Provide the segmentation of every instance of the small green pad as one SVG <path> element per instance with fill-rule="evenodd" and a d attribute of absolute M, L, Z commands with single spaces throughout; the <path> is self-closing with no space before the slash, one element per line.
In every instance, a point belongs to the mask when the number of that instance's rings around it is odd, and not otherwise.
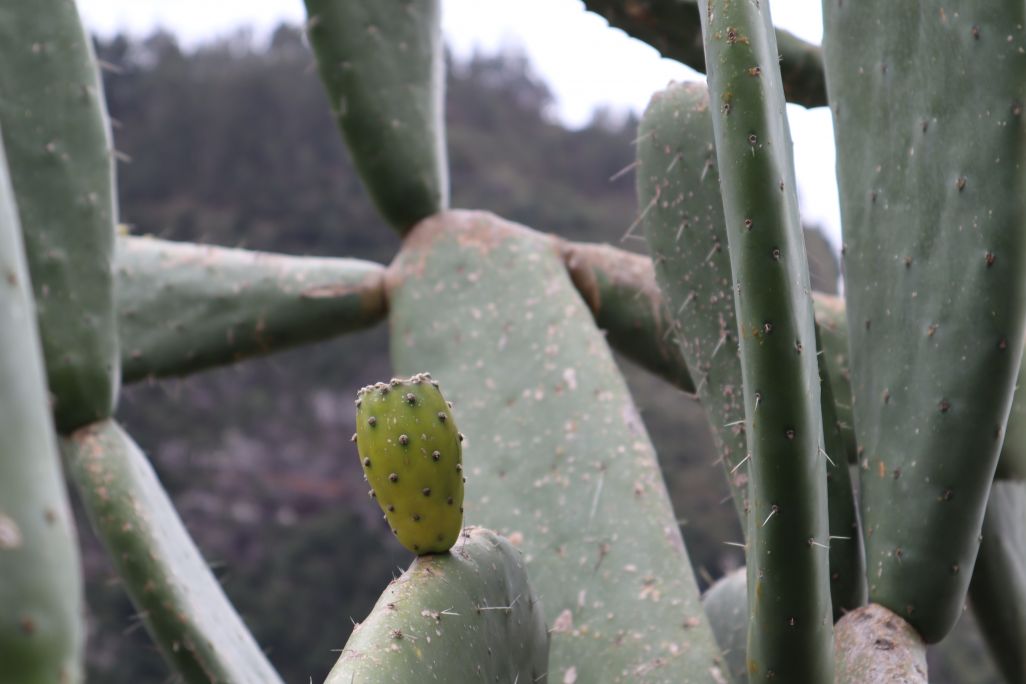
<path fill-rule="evenodd" d="M 404 574 L 388 586 L 365 621 L 356 627 L 325 684 L 404 684 L 414 682 L 462 683 L 466 682 L 543 683 L 547 681 L 549 638 L 542 606 L 529 582 L 523 555 L 504 538 L 484 528 L 468 527 L 451 553 L 418 557 Z"/>
<path fill-rule="evenodd" d="M 376 499 L 399 542 L 416 554 L 445 553 L 458 539 L 463 519 L 464 482 L 461 444 L 463 437 L 457 430 L 450 406 L 429 374 L 418 374 L 406 379 L 397 379 L 362 388 L 356 402 L 357 444 L 361 463 L 367 480 L 371 486 L 370 495 Z"/>

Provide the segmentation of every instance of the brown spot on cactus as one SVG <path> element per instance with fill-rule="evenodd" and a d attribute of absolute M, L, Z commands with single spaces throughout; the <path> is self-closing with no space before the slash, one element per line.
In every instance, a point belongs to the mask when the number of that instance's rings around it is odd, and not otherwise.
<path fill-rule="evenodd" d="M 987 268 L 992 267 L 996 260 L 996 256 L 992 252 L 988 251 L 985 254 L 985 261 Z"/>
<path fill-rule="evenodd" d="M 405 398 L 408 404 L 412 405 L 411 406 L 416 404 L 416 396 L 412 393 L 408 393 Z"/>
<path fill-rule="evenodd" d="M 393 472 L 389 474 L 388 478 L 390 482 L 394 483 L 398 482 L 399 478 L 398 474 Z"/>
<path fill-rule="evenodd" d="M 443 412 L 438 412 L 437 416 L 439 420 L 440 421 L 444 423 L 446 419 L 446 414 Z"/>
<path fill-rule="evenodd" d="M 371 467 L 371 462 L 370 458 L 364 458 L 363 463 L 364 467 L 367 468 Z"/>
<path fill-rule="evenodd" d="M 368 426 L 372 427 L 376 426 L 377 422 L 377 420 L 375 416 L 369 416 L 366 422 Z"/>
<path fill-rule="evenodd" d="M 426 497 L 430 496 L 432 490 L 428 487 L 426 487 L 422 489 L 422 494 Z"/>
<path fill-rule="evenodd" d="M 966 186 L 967 180 L 965 176 L 959 176 L 956 181 L 956 187 L 959 192 L 963 191 Z"/>
<path fill-rule="evenodd" d="M 944 399 L 939 402 L 938 406 L 941 413 L 946 413 L 950 410 L 951 406 L 948 400 Z"/>
<path fill-rule="evenodd" d="M 409 445 L 409 436 L 405 434 L 400 434 L 398 440 L 400 445 L 405 446 Z"/>
<path fill-rule="evenodd" d="M 437 450 L 432 452 L 432 458 L 435 462 L 439 461 L 441 457 L 441 453 Z"/>

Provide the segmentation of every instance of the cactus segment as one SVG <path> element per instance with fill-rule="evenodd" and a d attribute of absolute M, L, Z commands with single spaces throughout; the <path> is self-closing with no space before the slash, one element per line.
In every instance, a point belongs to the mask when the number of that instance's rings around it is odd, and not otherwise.
<path fill-rule="evenodd" d="M 747 684 L 748 680 L 746 654 L 748 625 L 747 570 L 742 566 L 716 581 L 702 596 L 702 603 L 724 657 L 733 684 Z"/>
<path fill-rule="evenodd" d="M 496 529 L 524 551 L 535 590 L 544 598 L 552 639 L 550 675 L 554 681 L 621 683 L 716 682 L 720 676 L 718 649 L 701 607 L 699 594 L 652 446 L 603 336 L 569 278 L 556 240 L 482 212 L 446 212 L 419 225 L 409 236 L 388 274 L 392 356 L 396 372 L 407 373 L 429 367 L 456 405 L 467 434 L 467 519 Z"/>
<path fill-rule="evenodd" d="M 750 681 L 827 682 L 833 679 L 827 493 L 824 448 L 814 324 L 807 260 L 798 215 L 794 168 L 769 3 L 703 0 L 701 13 L 706 47 L 709 91 L 739 333 L 748 447 L 750 454 L 747 556 L 750 614 L 748 660 Z"/>
<path fill-rule="evenodd" d="M 63 434 L 112 414 L 119 382 L 119 359 L 114 308 L 112 265 L 115 217 L 113 152 L 102 87 L 90 39 L 79 18 L 75 3 L 68 0 L 5 3 L 0 10 L 0 121 L 33 283 L 50 390 L 53 396 L 57 428 Z"/>
<path fill-rule="evenodd" d="M 1021 364 L 1017 379 L 1016 386 L 995 476 L 996 479 L 1003 479 L 1026 480 L 1026 370 Z"/>
<path fill-rule="evenodd" d="M 456 541 L 462 527 L 465 476 L 462 460 L 462 435 L 457 429 L 451 409 L 442 395 L 437 382 L 428 374 L 418 374 L 406 379 L 393 378 L 390 383 L 380 383 L 360 389 L 356 403 L 356 442 L 365 478 L 371 487 L 370 494 L 382 509 L 392 531 L 403 546 L 419 555 L 447 552 Z"/>
<path fill-rule="evenodd" d="M 489 530 L 468 526 L 450 553 L 418 557 L 406 572 L 388 586 L 367 618 L 357 626 L 324 684 L 402 684 L 410 682 L 547 682 L 549 642 L 543 607 L 529 581 L 522 554 L 505 539 Z"/>
<path fill-rule="evenodd" d="M 867 589 L 864 549 L 858 518 L 850 468 L 844 446 L 844 436 L 836 417 L 834 397 L 819 325 L 816 334 L 821 394 L 821 409 L 823 418 L 824 456 L 827 460 L 826 472 L 830 539 L 829 544 L 830 590 L 834 622 L 838 620 L 846 613 L 866 603 Z"/>
<path fill-rule="evenodd" d="M 822 359 L 825 364 L 825 376 L 829 381 L 834 399 L 833 404 L 837 427 L 840 431 L 845 460 L 854 465 L 858 462 L 858 450 L 855 435 L 852 411 L 852 401 L 851 378 L 849 366 L 848 333 L 845 304 L 843 298 L 814 292 L 813 302 Z"/>
<path fill-rule="evenodd" d="M 663 57 L 679 61 L 700 72 L 707 71 L 701 34 L 699 4 L 696 0 L 584 0 L 586 9 L 605 18 L 611 26 L 621 29 L 630 36 L 648 44 L 657 50 Z M 827 105 L 827 96 L 820 48 L 782 29 L 776 29 L 776 38 L 781 57 L 780 62 L 784 92 L 788 101 L 810 107 Z"/>
<path fill-rule="evenodd" d="M 83 680 L 82 663 L 84 634 L 81 571 L 73 519 L 68 503 L 57 450 L 31 288 L 14 200 L 3 152 L 0 145 L 0 684 L 75 684 Z"/>
<path fill-rule="evenodd" d="M 573 282 L 592 312 L 598 327 L 604 331 L 611 347 L 645 369 L 669 382 L 684 392 L 695 393 L 695 386 L 672 330 L 671 318 L 665 308 L 660 290 L 653 274 L 651 258 L 608 246 L 566 242 L 563 246 L 564 259 Z"/>
<path fill-rule="evenodd" d="M 961 614 L 978 547 L 978 540 L 1020 362 L 1026 314 L 1026 231 L 1026 140 L 1022 111 L 1026 96 L 1026 8 L 1020 0 L 975 3 L 956 11 L 940 0 L 913 3 L 869 0 L 855 3 L 824 2 L 826 64 L 837 147 L 855 419 L 862 456 L 861 495 L 871 599 L 911 622 L 929 644 L 943 639 Z"/>
<path fill-rule="evenodd" d="M 639 125 L 637 192 L 645 234 L 653 259 L 656 280 L 667 301 L 681 353 L 697 382 L 697 392 L 711 426 L 715 449 L 724 467 L 736 507 L 743 519 L 746 514 L 748 477 L 741 364 L 738 357 L 737 326 L 734 311 L 730 258 L 728 253 L 707 89 L 704 84 L 678 83 L 653 96 Z"/>
<path fill-rule="evenodd" d="M 969 589 L 969 597 L 973 610 L 991 653 L 1001 670 L 1008 684 L 1023 684 L 1026 680 L 1026 571 L 1026 483 L 994 481 L 983 525 L 980 547 Z"/>
<path fill-rule="evenodd" d="M 875 604 L 869 604 L 847 614 L 836 624 L 835 634 L 836 679 L 832 680 L 838 684 L 863 684 L 876 683 L 927 684 L 926 647 L 919 635 L 909 624 L 886 608 Z"/>
<path fill-rule="evenodd" d="M 148 377 L 177 376 L 370 327 L 383 319 L 387 310 L 383 282 L 384 268 L 362 260 L 297 257 L 136 237 L 119 237 L 116 252 L 117 313 L 125 382 L 133 382 Z"/>
<path fill-rule="evenodd" d="M 145 456 L 115 422 L 105 421 L 88 426 L 60 440 L 67 474 L 77 490 L 97 536 L 102 540 L 128 593 L 167 663 L 188 684 L 208 684 L 212 682 L 243 682 L 257 684 L 280 684 L 280 679 L 236 613 L 187 532 Z"/>
<path fill-rule="evenodd" d="M 378 0 L 359 2 L 348 0 L 305 0 L 308 15 L 307 30 L 334 113 L 354 161 L 374 202 L 388 222 L 403 235 L 418 221 L 448 207 L 449 184 L 443 112 L 444 102 L 444 65 L 440 0 Z"/>

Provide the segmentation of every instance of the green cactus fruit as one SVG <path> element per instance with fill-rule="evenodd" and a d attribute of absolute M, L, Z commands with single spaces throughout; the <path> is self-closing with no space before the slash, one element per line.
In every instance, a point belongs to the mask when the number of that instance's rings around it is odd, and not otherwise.
<path fill-rule="evenodd" d="M 442 395 L 436 382 L 427 374 L 418 374 L 406 379 L 392 379 L 390 383 L 380 383 L 362 388 L 356 403 L 357 431 L 354 436 L 365 476 L 371 487 L 370 495 L 376 499 L 399 542 L 418 555 L 447 552 L 456 541 L 462 528 L 464 489 L 461 443 L 464 437 L 457 429 L 449 404 Z"/>

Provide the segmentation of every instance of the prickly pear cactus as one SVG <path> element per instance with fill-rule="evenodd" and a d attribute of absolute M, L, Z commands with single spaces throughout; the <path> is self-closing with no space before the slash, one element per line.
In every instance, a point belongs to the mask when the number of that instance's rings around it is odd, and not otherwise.
<path fill-rule="evenodd" d="M 466 682 L 541 683 L 548 681 L 549 636 L 541 601 L 530 584 L 523 555 L 504 538 L 485 528 L 468 527 L 451 554 L 418 557 L 404 574 L 389 585 L 368 617 L 356 628 L 324 684 L 407 684 L 413 682 L 462 683 Z"/>
<path fill-rule="evenodd" d="M 461 442 L 463 437 L 456 428 L 450 406 L 443 397 L 436 382 L 427 374 L 418 374 L 406 379 L 392 379 L 390 383 L 380 383 L 362 388 L 356 401 L 357 429 L 355 436 L 362 468 L 371 487 L 370 495 L 376 499 L 397 538 L 405 547 L 418 554 L 443 553 L 453 546 L 462 527 L 464 488 Z"/>

